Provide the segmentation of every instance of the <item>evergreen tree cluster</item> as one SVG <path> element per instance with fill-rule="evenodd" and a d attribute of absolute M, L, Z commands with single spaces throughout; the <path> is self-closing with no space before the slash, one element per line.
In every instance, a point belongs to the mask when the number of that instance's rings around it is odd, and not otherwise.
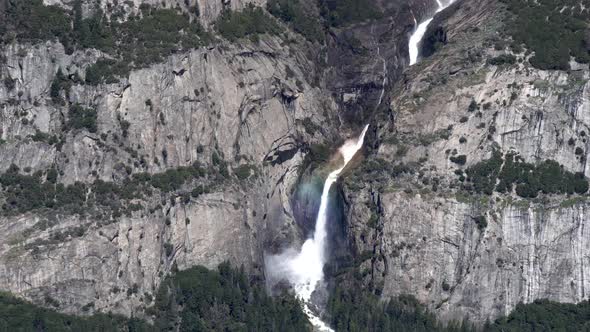
<path fill-rule="evenodd" d="M 156 304 L 151 312 L 156 318 L 155 324 L 159 331 L 173 330 L 177 328 L 181 331 L 274 331 L 297 332 L 310 330 L 310 325 L 300 303 L 293 296 L 285 294 L 274 298 L 266 294 L 263 285 L 249 280 L 243 270 L 234 269 L 227 263 L 223 263 L 218 266 L 218 271 L 210 271 L 203 267 L 195 267 L 188 270 L 178 272 L 164 281 L 159 289 L 156 299 Z"/>
<path fill-rule="evenodd" d="M 535 52 L 529 62 L 536 68 L 547 70 L 566 70 L 570 68 L 569 64 L 570 56 L 580 63 L 588 63 L 590 59 L 590 31 L 587 23 L 590 19 L 590 13 L 584 7 L 586 3 L 575 0 L 501 0 L 506 4 L 511 16 L 507 25 L 507 31 L 513 38 L 513 50 L 520 50 L 522 44 L 526 45 L 529 52 Z"/>
<path fill-rule="evenodd" d="M 527 163 L 517 154 L 510 152 L 504 156 L 498 151 L 494 151 L 491 158 L 480 162 L 467 169 L 467 184 L 463 188 L 490 195 L 495 191 L 502 193 L 510 193 L 514 190 L 519 197 L 534 198 L 541 192 L 545 194 L 585 194 L 589 188 L 588 181 L 582 173 L 573 173 L 566 170 L 554 160 L 546 160 L 536 165 Z"/>
<path fill-rule="evenodd" d="M 82 19 L 79 24 L 74 26 L 78 36 L 77 43 L 84 48 L 96 48 L 113 56 L 115 60 L 111 59 L 102 59 L 87 69 L 86 82 L 90 84 L 115 82 L 117 77 L 126 76 L 131 69 L 145 67 L 151 64 L 163 61 L 164 58 L 180 51 L 198 47 L 209 43 L 211 38 L 198 22 L 190 20 L 188 14 L 182 14 L 172 9 L 156 9 L 143 5 L 141 15 L 128 18 L 126 22 L 108 21 L 99 14 L 87 19 Z"/>
<path fill-rule="evenodd" d="M 488 59 L 487 63 L 491 65 L 499 66 L 504 65 L 511 65 L 516 63 L 516 58 L 514 55 L 508 54 L 503 54 L 489 59 Z"/>
<path fill-rule="evenodd" d="M 577 304 L 565 303 L 560 303 L 547 300 L 537 300 L 529 304 L 518 304 L 512 312 L 507 317 L 499 318 L 492 324 L 487 323 L 483 330 L 486 332 L 548 332 L 552 331 L 575 332 L 590 331 L 590 303 L 587 299 Z"/>
<path fill-rule="evenodd" d="M 84 317 L 62 314 L 53 310 L 39 307 L 5 293 L 0 293 L 0 331 L 47 332 L 76 331 L 127 332 L 182 331 L 309 331 L 311 327 L 298 300 L 287 294 L 273 298 L 267 295 L 260 283 L 248 279 L 243 270 L 231 268 L 228 263 L 222 263 L 215 272 L 200 266 L 174 273 L 165 279 L 158 290 L 153 306 L 148 308 L 147 313 L 154 319 L 153 324 L 139 319 L 99 313 Z M 499 318 L 477 329 L 469 323 L 451 323 L 443 325 L 412 296 L 403 296 L 383 302 L 375 295 L 359 287 L 345 287 L 340 285 L 331 294 L 327 308 L 332 326 L 337 331 L 456 332 L 537 332 L 562 331 L 567 332 L 590 331 L 590 301 L 583 301 L 577 304 L 559 303 L 546 300 L 537 300 L 529 304 L 518 304 L 509 316 Z"/>

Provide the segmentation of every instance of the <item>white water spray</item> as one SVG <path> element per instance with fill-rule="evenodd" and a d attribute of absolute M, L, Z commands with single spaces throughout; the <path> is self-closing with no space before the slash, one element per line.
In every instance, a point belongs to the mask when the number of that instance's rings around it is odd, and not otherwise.
<path fill-rule="evenodd" d="M 313 313 L 309 306 L 312 294 L 318 285 L 323 279 L 323 268 L 326 262 L 327 216 L 329 204 L 329 192 L 332 185 L 337 179 L 348 163 L 362 147 L 364 142 L 364 137 L 369 126 L 367 125 L 357 140 L 348 140 L 339 150 L 344 160 L 344 164 L 338 169 L 331 172 L 325 181 L 323 189 L 313 237 L 305 241 L 299 253 L 288 252 L 271 258 L 269 263 L 273 268 L 278 270 L 276 273 L 285 275 L 293 287 L 297 295 L 302 301 L 304 305 L 304 310 L 308 316 L 312 324 L 320 331 L 332 331 L 318 316 Z"/>
<path fill-rule="evenodd" d="M 419 45 L 423 37 L 427 30 L 428 26 L 432 20 L 434 16 L 419 24 L 414 32 L 411 36 L 409 42 L 410 66 L 415 64 L 418 60 L 419 54 Z M 441 0 L 437 0 L 438 7 L 435 14 L 441 11 L 450 5 L 454 0 L 449 1 L 447 5 L 444 5 Z"/>

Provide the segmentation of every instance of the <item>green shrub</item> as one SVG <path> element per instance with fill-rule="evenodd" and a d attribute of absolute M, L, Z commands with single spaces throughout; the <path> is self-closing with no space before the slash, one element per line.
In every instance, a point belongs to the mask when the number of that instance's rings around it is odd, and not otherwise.
<path fill-rule="evenodd" d="M 41 208 L 64 209 L 67 213 L 86 214 L 91 207 L 99 207 L 104 214 L 136 211 L 140 206 L 136 204 L 131 204 L 127 201 L 140 198 L 146 193 L 150 192 L 152 188 L 157 188 L 163 193 L 174 192 L 190 181 L 204 177 L 207 173 L 199 164 L 190 166 L 171 169 L 159 174 L 137 173 L 118 184 L 97 180 L 90 184 L 75 183 L 67 186 L 57 183 L 58 177 L 58 171 L 54 168 L 48 169 L 45 180 L 43 181 L 41 172 L 29 175 L 20 174 L 18 167 L 12 165 L 4 174 L 0 174 L 0 184 L 3 190 L 2 197 L 4 201 L 2 205 L 2 213 L 11 215 L 23 213 Z M 205 186 L 199 185 L 199 195 L 209 191 Z"/>
<path fill-rule="evenodd" d="M 467 159 L 466 155 L 460 155 L 456 156 L 452 156 L 450 157 L 450 161 L 459 165 L 465 165 Z"/>
<path fill-rule="evenodd" d="M 174 248 L 172 244 L 170 243 L 164 243 L 164 249 L 166 257 L 170 257 L 172 254 L 174 250 Z"/>
<path fill-rule="evenodd" d="M 68 205 L 81 207 L 85 199 L 85 185 L 78 182 L 67 187 L 60 185 L 54 185 L 57 175 L 52 171 L 48 172 L 47 178 L 47 182 L 42 182 L 41 178 L 36 175 L 24 175 L 20 174 L 18 168 L 13 165 L 8 171 L 0 176 L 0 183 L 4 190 L 4 203 L 1 207 L 5 213 L 20 213 L 46 207 L 51 208 L 57 205 L 63 206 Z"/>
<path fill-rule="evenodd" d="M 3 81 L 4 85 L 8 91 L 9 91 L 13 90 L 16 86 L 16 80 L 8 76 L 3 79 Z"/>
<path fill-rule="evenodd" d="M 249 5 L 241 11 L 233 11 L 227 10 L 222 13 L 217 20 L 215 26 L 218 32 L 225 38 L 231 41 L 243 38 L 248 37 L 252 40 L 256 40 L 260 34 L 272 34 L 276 35 L 282 32 L 280 26 L 259 7 Z"/>
<path fill-rule="evenodd" d="M 401 163 L 403 164 L 399 164 L 392 167 L 391 172 L 392 177 L 397 177 L 403 174 L 414 174 L 414 168 L 411 166 L 407 164 Z"/>
<path fill-rule="evenodd" d="M 127 75 L 130 69 L 125 62 L 117 61 L 110 59 L 98 59 L 97 62 L 93 64 L 86 69 L 86 76 L 85 80 L 87 84 L 93 85 L 97 85 L 101 83 L 111 84 L 118 82 L 117 77 L 119 77 Z"/>
<path fill-rule="evenodd" d="M 516 58 L 514 55 L 508 54 L 503 54 L 496 57 L 489 59 L 488 59 L 487 63 L 491 65 L 497 66 L 506 65 L 512 65 L 516 63 Z"/>
<path fill-rule="evenodd" d="M 322 28 L 319 19 L 306 12 L 305 6 L 301 2 L 300 0 L 270 0 L 267 4 L 268 11 L 274 16 L 289 24 L 294 31 L 302 35 L 307 39 L 311 41 L 317 41 L 322 42 L 324 39 Z"/>
<path fill-rule="evenodd" d="M 476 101 L 473 98 L 470 102 L 469 106 L 468 107 L 468 112 L 473 112 L 477 110 L 478 109 L 478 105 Z"/>
<path fill-rule="evenodd" d="M 65 76 L 60 68 L 59 68 L 54 78 L 50 87 L 50 96 L 54 102 L 60 102 L 60 94 L 62 90 L 66 90 L 66 96 L 68 96 L 72 83 Z"/>
<path fill-rule="evenodd" d="M 47 172 L 46 176 L 46 180 L 50 183 L 56 184 L 55 183 L 57 182 L 58 174 L 57 170 L 54 168 L 50 168 Z"/>
<path fill-rule="evenodd" d="M 444 280 L 441 285 L 443 291 L 447 292 L 448 291 L 452 288 L 451 287 L 446 280 Z"/>
<path fill-rule="evenodd" d="M 149 178 L 148 183 L 152 186 L 166 192 L 177 190 L 186 182 L 191 179 L 203 177 L 207 171 L 198 165 L 194 165 L 189 167 L 179 167 L 175 169 L 169 169 L 162 173 L 150 175 L 141 173 L 136 176 L 136 178 L 143 177 Z"/>
<path fill-rule="evenodd" d="M 197 185 L 191 192 L 191 196 L 195 198 L 196 198 L 203 194 L 208 192 L 207 188 L 206 188 L 202 185 Z"/>
<path fill-rule="evenodd" d="M 477 226 L 480 231 L 483 231 L 487 226 L 487 219 L 485 216 L 481 215 L 474 217 L 473 219 Z"/>
<path fill-rule="evenodd" d="M 238 166 L 235 170 L 234 168 L 234 174 L 241 180 L 245 180 L 249 178 L 252 174 L 253 168 L 253 166 L 246 164 Z"/>
<path fill-rule="evenodd" d="M 396 154 L 394 154 L 398 157 L 402 157 L 406 156 L 408 151 L 409 151 L 409 147 L 405 145 L 400 145 L 397 147 Z"/>
<path fill-rule="evenodd" d="M 315 135 L 316 132 L 321 131 L 321 128 L 310 119 L 312 118 L 307 117 L 302 120 L 301 123 L 303 126 L 306 132 L 307 133 L 312 136 Z"/>
<path fill-rule="evenodd" d="M 92 133 L 96 133 L 97 129 L 97 114 L 96 110 L 92 109 L 88 109 L 78 104 L 75 104 L 70 106 L 68 114 L 68 120 L 66 125 L 65 130 L 78 129 L 86 129 Z"/>
<path fill-rule="evenodd" d="M 474 190 L 477 192 L 491 195 L 495 188 L 497 178 L 503 161 L 502 158 L 502 154 L 498 151 L 494 151 L 491 158 L 480 162 L 468 168 L 466 172 L 473 185 Z"/>
<path fill-rule="evenodd" d="M 48 142 L 50 137 L 51 136 L 47 133 L 41 132 L 41 131 L 37 129 L 34 135 L 32 136 L 31 137 L 32 140 L 36 142 Z"/>

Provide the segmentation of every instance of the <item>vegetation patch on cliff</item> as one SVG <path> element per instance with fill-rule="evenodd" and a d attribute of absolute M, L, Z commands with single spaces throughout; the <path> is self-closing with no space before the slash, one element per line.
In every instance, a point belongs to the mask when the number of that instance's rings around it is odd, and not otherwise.
<path fill-rule="evenodd" d="M 234 269 L 227 263 L 223 263 L 218 266 L 218 271 L 210 271 L 203 267 L 195 267 L 185 271 L 179 271 L 162 282 L 156 297 L 155 306 L 147 312 L 155 316 L 155 324 L 159 331 L 175 330 L 178 326 L 181 331 L 307 331 L 311 329 L 306 316 L 303 312 L 301 305 L 293 296 L 285 294 L 274 298 L 267 295 L 263 285 L 248 278 L 243 270 Z"/>
<path fill-rule="evenodd" d="M 197 21 L 191 21 L 189 16 L 172 9 L 156 9 L 146 5 L 141 6 L 141 15 L 131 16 L 126 21 L 108 20 L 99 9 L 92 17 L 82 18 L 82 4 L 80 0 L 73 2 L 73 11 L 67 11 L 57 6 L 45 6 L 41 0 L 31 0 L 29 1 L 11 1 L 7 3 L 5 20 L 0 21 L 0 42 L 7 43 L 15 39 L 22 42 L 38 42 L 57 39 L 64 45 L 67 54 L 71 54 L 77 49 L 95 48 L 105 53 L 112 59 L 103 59 L 88 69 L 86 83 L 95 84 L 114 81 L 115 77 L 126 76 L 131 69 L 144 67 L 163 60 L 163 58 L 179 51 L 194 48 L 206 44 L 210 41 L 210 37 Z"/>
<path fill-rule="evenodd" d="M 327 25 L 335 27 L 345 26 L 353 23 L 371 19 L 376 19 L 382 17 L 382 14 L 377 7 L 375 1 L 371 0 L 320 0 L 320 14 L 325 20 Z"/>
<path fill-rule="evenodd" d="M 96 133 L 97 129 L 97 114 L 96 110 L 92 109 L 85 108 L 79 104 L 75 104 L 70 106 L 68 116 L 69 118 L 67 123 L 64 127 L 65 130 L 74 129 L 86 129 L 92 133 Z"/>
<path fill-rule="evenodd" d="M 210 37 L 198 22 L 193 21 L 185 14 L 181 14 L 171 9 L 154 9 L 148 6 L 143 6 L 141 16 L 133 17 L 122 23 L 114 22 L 108 22 L 103 18 L 96 16 L 92 18 L 81 20 L 79 24 L 73 24 L 77 37 L 76 42 L 84 48 L 96 48 L 112 56 L 116 61 L 105 59 L 101 62 L 98 62 L 87 70 L 87 83 L 95 84 L 111 80 L 115 77 L 127 75 L 131 69 L 145 67 L 154 63 L 160 62 L 166 57 L 180 51 L 198 47 L 210 42 Z"/>
<path fill-rule="evenodd" d="M 324 39 L 322 28 L 319 17 L 315 17 L 308 13 L 304 5 L 300 0 L 270 0 L 267 4 L 268 11 L 274 16 L 289 24 L 294 31 L 302 35 L 307 39 L 311 41 L 317 41 L 322 42 Z"/>
<path fill-rule="evenodd" d="M 182 188 L 187 189 L 177 194 L 185 201 L 190 201 L 191 197 L 196 197 L 209 191 L 209 186 L 222 181 L 227 177 L 222 174 L 223 167 L 227 174 L 227 166 L 217 166 L 207 169 L 196 163 L 190 166 L 171 169 L 159 174 L 138 173 L 131 176 L 120 183 L 106 182 L 99 179 L 90 184 L 78 182 L 66 186 L 57 182 L 58 172 L 54 167 L 44 172 L 37 172 L 33 174 L 24 174 L 13 164 L 5 173 L 0 175 L 1 195 L 3 200 L 1 213 L 12 215 L 44 208 L 59 209 L 75 214 L 86 214 L 91 212 L 93 207 L 98 207 L 98 217 L 115 218 L 124 213 L 128 214 L 135 210 L 137 205 L 130 202 L 135 199 L 141 199 L 150 195 L 156 189 L 163 193 L 176 193 Z M 197 180 L 193 191 L 188 184 Z"/>
<path fill-rule="evenodd" d="M 241 11 L 233 11 L 227 10 L 222 13 L 216 22 L 215 27 L 222 37 L 232 41 L 248 37 L 253 41 L 257 41 L 260 34 L 267 34 L 276 35 L 283 31 L 280 26 L 259 7 L 250 5 Z"/>
<path fill-rule="evenodd" d="M 575 58 L 580 63 L 590 63 L 590 32 L 587 23 L 590 18 L 590 14 L 582 2 L 571 0 L 552 0 L 536 1 L 514 0 L 501 0 L 507 5 L 509 12 L 513 14 L 510 18 L 507 27 L 507 31 L 513 38 L 512 48 L 517 51 L 521 49 L 520 45 L 523 44 L 527 46 L 529 52 L 535 52 L 529 61 L 534 67 L 546 70 L 550 69 L 565 70 L 570 68 L 569 64 L 570 56 Z"/>
<path fill-rule="evenodd" d="M 490 195 L 495 191 L 502 193 L 511 193 L 514 189 L 517 195 L 527 198 L 534 198 L 541 192 L 547 194 L 583 194 L 587 192 L 589 187 L 588 181 L 582 173 L 573 173 L 566 170 L 554 160 L 547 160 L 535 165 L 525 162 L 520 156 L 513 152 L 508 152 L 504 157 L 500 151 L 494 151 L 491 158 L 480 162 L 466 170 L 468 184 L 464 184 L 464 189 L 472 190 L 476 192 Z"/>
<path fill-rule="evenodd" d="M 64 10 L 57 6 L 44 6 L 42 0 L 30 0 L 26 1 L 8 1 L 6 5 L 5 14 L 2 20 L 0 20 L 0 42 L 7 43 L 15 39 L 28 42 L 36 42 L 46 40 L 59 39 L 64 45 L 68 45 L 71 38 L 71 18 Z"/>

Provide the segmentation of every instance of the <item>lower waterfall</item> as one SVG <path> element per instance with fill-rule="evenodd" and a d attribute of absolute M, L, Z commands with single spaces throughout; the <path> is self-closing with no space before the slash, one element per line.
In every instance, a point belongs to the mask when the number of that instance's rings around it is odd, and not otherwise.
<path fill-rule="evenodd" d="M 363 146 L 365 134 L 369 126 L 367 124 L 357 140 L 349 140 L 338 150 L 344 160 L 344 164 L 339 168 L 331 172 L 326 179 L 323 188 L 320 205 L 314 231 L 313 237 L 306 240 L 298 253 L 291 252 L 287 252 L 278 256 L 270 257 L 267 264 L 280 271 L 293 287 L 298 298 L 303 302 L 305 311 L 315 328 L 321 331 L 332 331 L 310 308 L 310 302 L 312 294 L 324 277 L 323 270 L 326 260 L 327 231 L 326 227 L 329 204 L 329 192 L 332 184 L 336 182 L 340 174 L 349 162 Z"/>

